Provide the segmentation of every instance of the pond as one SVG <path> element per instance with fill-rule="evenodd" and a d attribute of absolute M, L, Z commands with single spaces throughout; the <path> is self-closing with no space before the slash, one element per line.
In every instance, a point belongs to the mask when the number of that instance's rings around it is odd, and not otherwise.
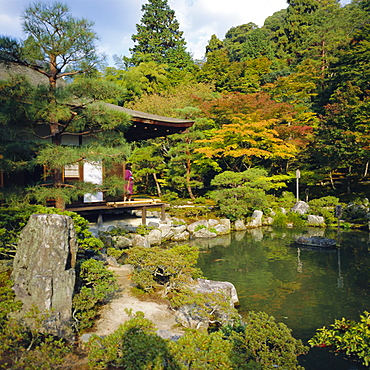
<path fill-rule="evenodd" d="M 239 295 L 241 316 L 249 311 L 263 311 L 275 317 L 277 321 L 283 322 L 291 329 L 294 337 L 302 339 L 304 343 L 315 334 L 317 328 L 330 325 L 337 319 L 345 318 L 357 320 L 362 312 L 370 309 L 370 233 L 349 231 L 340 233 L 340 249 L 323 249 L 298 247 L 294 242 L 296 236 L 323 234 L 323 230 L 305 230 L 307 231 L 266 229 L 262 228 L 233 234 L 209 240 L 197 239 L 192 243 L 200 247 L 201 251 L 198 265 L 208 279 L 233 282 Z M 346 359 L 342 356 L 336 356 L 324 349 L 313 348 L 307 355 L 299 357 L 300 364 L 308 370 L 334 369 L 339 370 L 366 369 L 360 363 Z M 326 237 L 337 239 L 337 234 L 335 230 L 325 232 Z"/>

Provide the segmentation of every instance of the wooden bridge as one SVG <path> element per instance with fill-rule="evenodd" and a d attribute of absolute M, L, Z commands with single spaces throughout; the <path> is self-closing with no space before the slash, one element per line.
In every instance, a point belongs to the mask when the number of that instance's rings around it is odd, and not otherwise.
<path fill-rule="evenodd" d="M 112 214 L 117 213 L 123 211 L 138 210 L 142 210 L 142 224 L 146 226 L 147 214 L 147 209 L 154 209 L 159 208 L 161 211 L 161 220 L 165 222 L 165 208 L 170 205 L 153 199 L 138 199 L 136 200 L 127 201 L 107 202 L 99 202 L 88 204 L 83 204 L 79 205 L 73 204 L 66 207 L 66 210 L 76 212 L 82 216 L 86 216 L 97 215 L 97 222 L 102 222 L 104 214 Z"/>

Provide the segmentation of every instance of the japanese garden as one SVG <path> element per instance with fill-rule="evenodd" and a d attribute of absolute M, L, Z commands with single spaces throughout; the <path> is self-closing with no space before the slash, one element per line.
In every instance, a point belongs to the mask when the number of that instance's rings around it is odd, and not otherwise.
<path fill-rule="evenodd" d="M 147 0 L 136 26 L 130 57 L 114 55 L 114 67 L 97 50 L 93 20 L 76 18 L 63 2 L 34 2 L 21 12 L 24 40 L 0 34 L 0 369 L 133 369 L 328 369 L 364 369 L 370 367 L 370 247 L 370 87 L 370 0 L 353 0 L 345 6 L 338 0 L 287 0 L 287 8 L 270 15 L 261 28 L 253 23 L 235 25 L 223 35 L 211 35 L 202 61 L 192 57 L 175 13 L 166 0 Z M 137 303 L 161 304 L 177 324 L 162 331 L 140 311 L 122 307 L 123 323 L 101 336 L 96 327 L 111 303 L 124 301 L 123 292 Z M 126 220 L 137 219 L 135 226 Z"/>

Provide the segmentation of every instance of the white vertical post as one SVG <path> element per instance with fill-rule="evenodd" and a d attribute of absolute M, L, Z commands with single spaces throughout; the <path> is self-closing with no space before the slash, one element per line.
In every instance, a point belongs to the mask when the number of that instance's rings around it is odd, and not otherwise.
<path fill-rule="evenodd" d="M 300 171 L 298 168 L 296 171 L 296 189 L 297 203 L 299 200 L 299 185 Z"/>

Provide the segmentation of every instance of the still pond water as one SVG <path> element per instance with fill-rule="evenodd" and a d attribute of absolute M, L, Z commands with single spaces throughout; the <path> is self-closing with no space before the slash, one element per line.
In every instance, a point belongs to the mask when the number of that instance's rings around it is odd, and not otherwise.
<path fill-rule="evenodd" d="M 305 232 L 294 230 L 275 230 L 269 228 L 240 232 L 206 241 L 198 239 L 193 242 L 201 251 L 198 265 L 206 277 L 213 280 L 230 281 L 235 285 L 239 296 L 240 304 L 239 312 L 243 315 L 250 311 L 264 311 L 273 316 L 278 322 L 283 322 L 291 329 L 294 337 L 302 339 L 305 344 L 314 334 L 317 328 L 330 325 L 337 318 L 359 319 L 359 315 L 365 310 L 370 310 L 370 232 L 340 232 L 340 248 L 327 250 L 299 247 L 293 243 L 296 237 L 312 232 L 317 234 L 317 230 L 309 230 Z M 330 369 L 343 370 L 366 369 L 361 364 L 330 353 L 326 349 L 310 349 L 309 355 L 299 357 L 300 364 L 308 370 L 325 370 Z M 325 236 L 337 239 L 337 234 L 336 230 L 326 232 Z"/>

